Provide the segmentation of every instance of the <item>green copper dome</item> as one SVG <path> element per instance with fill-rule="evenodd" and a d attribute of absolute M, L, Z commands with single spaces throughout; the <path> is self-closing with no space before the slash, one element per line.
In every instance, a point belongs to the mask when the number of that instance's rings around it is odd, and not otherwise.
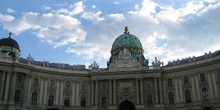
<path fill-rule="evenodd" d="M 124 58 L 122 58 L 124 54 L 125 56 L 125 57 L 133 61 L 133 62 L 137 62 L 141 64 L 142 66 L 147 68 L 148 66 L 148 62 L 145 58 L 143 54 L 144 52 L 142 45 L 139 39 L 134 35 L 129 33 L 127 27 L 125 27 L 125 33 L 117 37 L 113 43 L 111 51 L 111 56 L 108 62 L 107 63 L 108 66 L 111 65 L 111 68 L 118 60 L 119 62 Z"/>
<path fill-rule="evenodd" d="M 135 35 L 131 34 L 128 32 L 128 28 L 126 27 L 125 26 L 125 30 L 124 34 L 121 35 L 117 37 L 113 43 L 111 51 L 111 55 L 112 54 L 116 53 L 120 51 L 124 48 L 131 49 L 139 50 L 140 53 L 144 52 L 143 51 L 142 45 L 140 41 Z"/>
<path fill-rule="evenodd" d="M 125 33 L 121 35 L 117 38 L 116 39 L 113 44 L 112 46 L 112 50 L 117 48 L 124 47 L 131 47 L 142 48 L 142 45 L 139 39 L 134 35 L 127 33 Z"/>

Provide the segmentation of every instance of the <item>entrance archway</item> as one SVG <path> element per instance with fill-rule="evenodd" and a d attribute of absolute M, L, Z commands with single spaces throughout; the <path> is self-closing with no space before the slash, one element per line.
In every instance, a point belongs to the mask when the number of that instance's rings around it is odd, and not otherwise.
<path fill-rule="evenodd" d="M 202 110 L 212 110 L 212 108 L 208 107 L 206 107 Z"/>
<path fill-rule="evenodd" d="M 119 104 L 119 110 L 135 110 L 135 105 L 130 101 L 127 100 L 122 102 Z"/>

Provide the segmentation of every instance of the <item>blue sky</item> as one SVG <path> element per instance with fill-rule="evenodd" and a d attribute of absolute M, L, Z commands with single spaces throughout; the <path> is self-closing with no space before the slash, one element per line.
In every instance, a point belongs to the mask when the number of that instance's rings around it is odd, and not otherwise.
<path fill-rule="evenodd" d="M 21 0 L 17 1 L 11 0 L 2 0 L 0 3 L 0 38 L 8 37 L 8 32 L 13 32 L 12 38 L 16 40 L 19 43 L 21 51 L 21 57 L 26 58 L 30 54 L 36 61 L 44 61 L 66 63 L 73 65 L 74 64 L 83 64 L 88 65 L 95 60 L 99 63 L 101 67 L 106 67 L 106 62 L 109 60 L 111 47 L 115 39 L 124 32 L 124 27 L 128 26 L 130 33 L 135 35 L 141 40 L 144 50 L 144 57 L 152 61 L 156 56 L 166 64 L 168 61 L 202 55 L 206 52 L 219 50 L 220 32 L 220 4 L 219 0 L 65 0 L 48 0 L 44 1 L 34 0 Z"/>

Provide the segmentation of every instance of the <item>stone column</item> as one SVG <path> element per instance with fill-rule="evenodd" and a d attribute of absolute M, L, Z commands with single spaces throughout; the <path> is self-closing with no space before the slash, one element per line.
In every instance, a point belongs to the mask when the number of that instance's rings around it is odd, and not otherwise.
<path fill-rule="evenodd" d="M 79 98 L 80 94 L 79 95 L 80 89 L 79 91 L 80 87 L 80 82 L 77 82 L 76 85 L 76 100 L 75 98 L 76 102 L 76 106 L 79 107 L 80 105 L 79 106 L 80 96 Z"/>
<path fill-rule="evenodd" d="M 96 80 L 95 83 L 95 106 L 98 106 L 98 98 L 99 100 L 98 93 L 98 80 Z"/>
<path fill-rule="evenodd" d="M 196 91 L 196 96 L 198 101 L 202 100 L 201 99 L 200 94 L 199 84 L 198 73 L 195 77 L 195 81 Z"/>
<path fill-rule="evenodd" d="M 179 95 L 181 104 L 183 101 L 184 103 L 183 99 L 183 95 L 182 82 L 182 77 L 178 77 L 179 89 Z"/>
<path fill-rule="evenodd" d="M 94 81 L 91 81 L 91 105 L 94 106 Z"/>
<path fill-rule="evenodd" d="M 87 81 L 87 88 L 88 92 L 87 90 L 88 98 L 87 100 L 89 101 L 85 101 L 88 103 L 86 104 L 89 108 L 90 104 L 91 98 L 91 93 L 90 95 L 91 91 L 90 92 L 91 88 L 90 90 L 91 85 L 90 87 L 91 82 L 89 81 Z"/>
<path fill-rule="evenodd" d="M 163 92 L 164 100 L 164 104 L 168 104 L 168 100 L 169 101 L 167 96 L 168 94 L 166 91 L 166 85 L 167 87 L 166 83 L 166 79 L 163 79 L 163 86 L 162 84 L 163 88 Z"/>
<path fill-rule="evenodd" d="M 208 83 L 209 87 L 210 98 L 213 99 L 214 97 L 214 93 L 212 81 L 211 74 L 209 71 L 207 74 Z"/>
<path fill-rule="evenodd" d="M 75 97 L 76 99 L 76 85 L 75 81 L 72 81 L 72 102 L 71 106 L 75 106 L 76 105 L 75 101 L 76 103 Z"/>
<path fill-rule="evenodd" d="M 43 104 L 46 105 L 47 105 L 48 99 L 47 101 L 48 94 L 47 96 L 48 83 L 49 82 L 48 79 L 45 79 L 44 85 L 44 89 L 43 93 L 44 91 L 43 98 Z"/>
<path fill-rule="evenodd" d="M 179 90 L 178 86 L 179 86 L 178 82 L 178 78 L 176 77 L 173 79 L 174 81 L 175 95 L 176 103 L 180 103 Z M 181 95 L 182 95 L 182 94 L 181 93 Z"/>
<path fill-rule="evenodd" d="M 9 90 L 11 77 L 11 73 L 9 72 L 7 72 L 6 86 L 5 89 L 4 101 L 8 101 L 9 94 Z"/>
<path fill-rule="evenodd" d="M 196 101 L 196 93 L 195 80 L 194 76 L 193 74 L 190 78 L 192 87 L 192 92 L 191 97 L 192 95 L 192 101 Z"/>
<path fill-rule="evenodd" d="M 159 78 L 159 94 L 160 100 L 160 104 L 163 104 L 163 95 L 162 92 L 163 94 L 162 83 L 161 78 Z"/>
<path fill-rule="evenodd" d="M 158 104 L 159 103 L 158 98 L 158 89 L 157 78 L 154 78 L 154 87 L 155 91 L 154 89 L 155 95 L 154 94 L 155 97 L 155 104 Z"/>
<path fill-rule="evenodd" d="M 109 79 L 109 104 L 111 107 L 112 103 L 112 79 Z"/>
<path fill-rule="evenodd" d="M 29 81 L 27 82 L 30 82 L 26 85 L 28 85 L 28 89 L 27 92 L 28 90 L 27 95 L 27 101 L 30 105 L 31 103 L 31 96 L 33 95 L 31 95 L 32 81 L 32 76 L 28 75 L 28 79 Z"/>
<path fill-rule="evenodd" d="M 59 96 L 60 85 L 60 81 L 58 80 L 56 80 L 56 99 L 55 97 L 56 101 L 55 99 L 55 105 L 59 105 L 59 99 L 60 101 Z"/>
<path fill-rule="evenodd" d="M 144 100 L 143 87 L 144 89 L 143 84 L 143 78 L 140 78 L 140 95 L 141 101 L 141 105 L 144 105 Z"/>
<path fill-rule="evenodd" d="M 11 84 L 10 82 L 9 93 L 9 99 L 11 104 L 15 103 L 14 102 L 15 86 L 16 82 L 16 77 L 17 73 L 16 72 L 12 72 L 14 73 L 11 73 L 11 79 L 10 80 Z M 24 92 L 23 90 L 24 93 L 21 98 L 22 101 L 26 101 L 23 99 L 26 97 L 25 93 L 26 91 L 25 92 L 26 88 L 26 87 L 24 84 Z M 26 81 L 26 80 L 25 79 L 25 81 Z"/>
<path fill-rule="evenodd" d="M 39 104 L 42 105 L 43 104 L 43 100 L 44 88 L 44 79 L 42 78 L 40 78 L 40 97 Z"/>
<path fill-rule="evenodd" d="M 1 71 L 0 75 L 1 74 L 0 90 L 0 101 L 1 103 L 3 96 L 4 98 L 3 93 L 4 90 L 6 89 L 4 87 L 5 83 L 6 78 L 5 80 L 6 76 L 5 78 L 6 75 L 6 72 L 5 71 Z"/>
<path fill-rule="evenodd" d="M 135 79 L 136 83 L 135 82 L 136 86 L 136 104 L 139 105 L 139 95 L 140 97 L 139 92 L 139 87 L 138 78 Z"/>
<path fill-rule="evenodd" d="M 113 105 L 116 105 L 116 79 L 113 79 Z"/>
<path fill-rule="evenodd" d="M 63 96 L 64 86 L 64 82 L 65 81 L 61 80 L 60 85 L 60 101 L 59 105 L 63 106 L 64 104 L 64 100 L 63 98 L 64 94 Z"/>
<path fill-rule="evenodd" d="M 217 98 L 218 98 L 218 92 L 217 87 L 218 89 L 217 84 L 215 73 L 216 74 L 214 71 L 212 74 L 211 72 L 213 86 L 214 90 L 214 97 Z"/>

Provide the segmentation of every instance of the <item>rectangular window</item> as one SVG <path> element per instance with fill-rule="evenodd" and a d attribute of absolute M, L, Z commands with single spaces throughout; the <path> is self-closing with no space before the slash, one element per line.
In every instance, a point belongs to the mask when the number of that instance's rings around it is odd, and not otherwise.
<path fill-rule="evenodd" d="M 172 79 L 168 79 L 167 82 L 168 82 L 168 86 L 173 86 L 172 81 Z"/>

